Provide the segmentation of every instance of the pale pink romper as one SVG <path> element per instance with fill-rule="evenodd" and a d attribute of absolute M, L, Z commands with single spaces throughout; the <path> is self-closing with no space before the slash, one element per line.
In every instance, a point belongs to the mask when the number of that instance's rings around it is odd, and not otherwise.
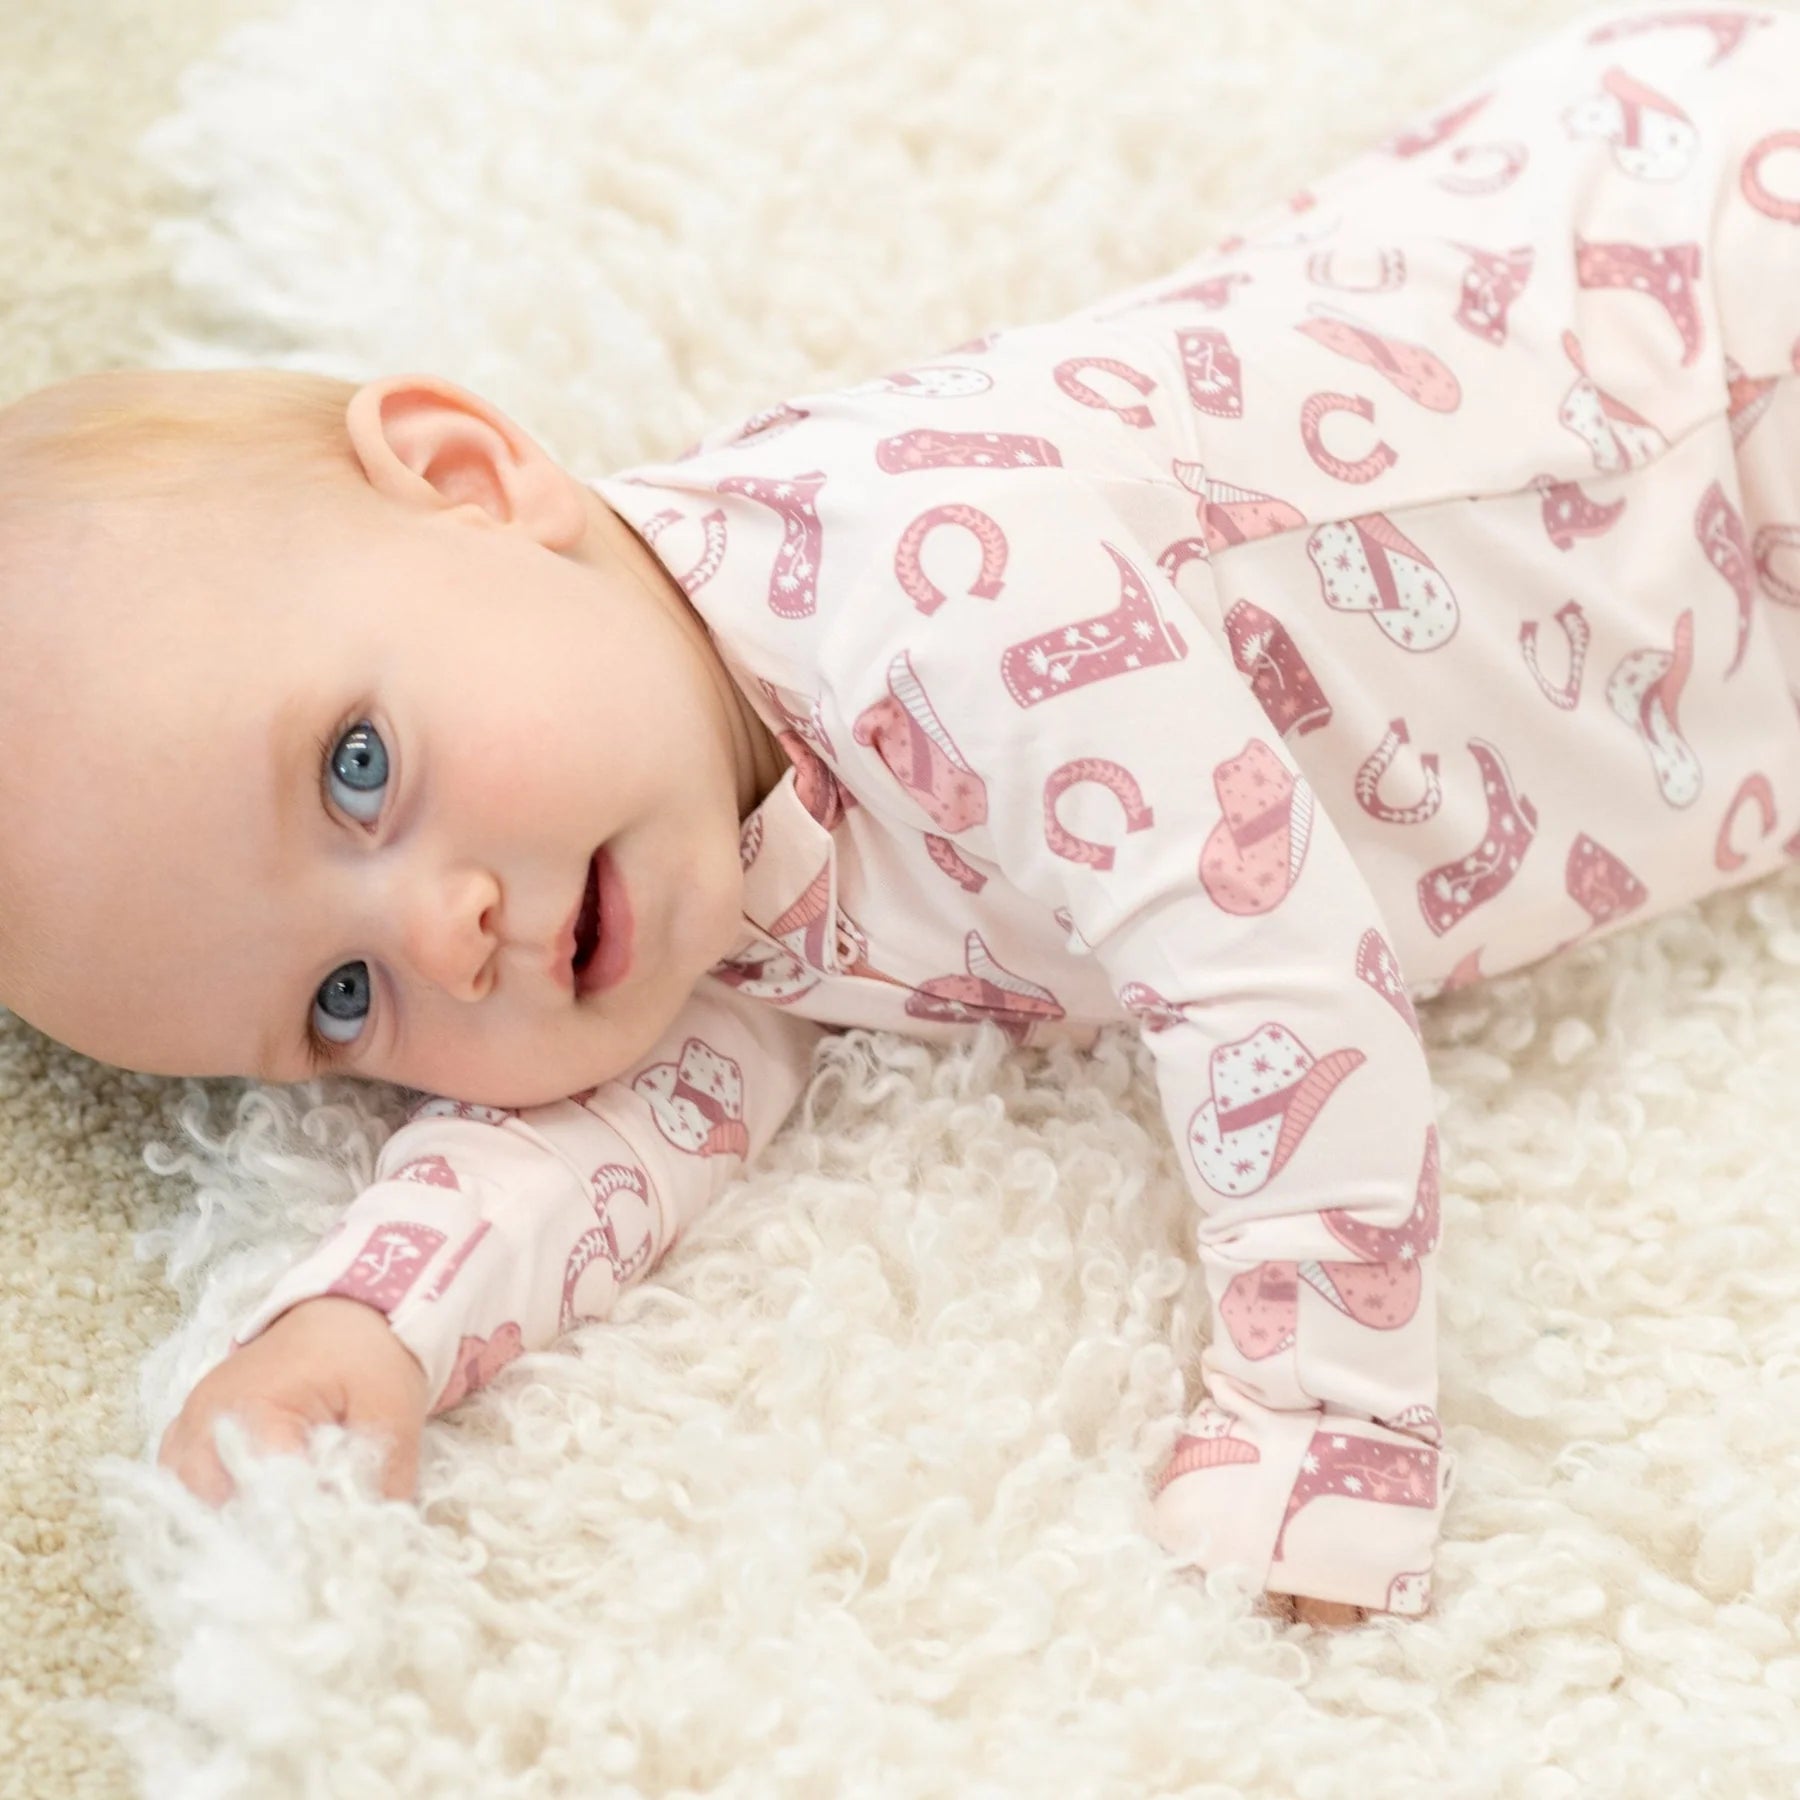
<path fill-rule="evenodd" d="M 1267 1588 L 1415 1614 L 1424 1610 L 1450 1468 L 1435 1404 L 1439 1140 L 1413 999 L 1490 976 L 1785 865 L 1800 827 L 1800 463 L 1800 21 L 1769 12 L 1612 10 L 1559 33 L 1196 262 L 1063 321 L 1003 331 L 857 388 L 801 396 L 706 438 L 683 458 L 592 483 L 678 579 L 793 767 L 743 825 L 744 937 L 639 1065 L 593 1091 L 518 1115 L 432 1100 L 384 1147 L 378 1182 L 248 1321 L 245 1340 L 306 1296 L 347 1293 L 381 1309 L 427 1370 L 438 1411 L 612 1302 L 770 1139 L 796 1101 L 819 1030 L 855 1024 L 952 1039 L 988 1019 L 1026 1045 L 1133 1019 L 1148 1036 L 1216 1313 L 1200 1401 L 1157 1488 L 1154 1530 L 1184 1562 L 1246 1565 Z"/>

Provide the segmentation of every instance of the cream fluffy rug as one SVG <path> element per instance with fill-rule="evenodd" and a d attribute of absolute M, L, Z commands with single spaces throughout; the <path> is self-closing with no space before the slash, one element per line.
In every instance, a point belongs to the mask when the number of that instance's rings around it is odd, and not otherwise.
<path fill-rule="evenodd" d="M 145 1457 L 100 1468 L 122 1561 L 160 1645 L 153 1691 L 110 1715 L 149 1796 L 1100 1795 L 1412 1796 L 1791 1795 L 1800 1779 L 1800 872 L 1425 1008 L 1443 1129 L 1442 1412 L 1459 1465 L 1432 1616 L 1323 1637 L 1261 1618 L 1247 1592 L 1172 1571 L 1147 1535 L 1147 1481 L 1172 1443 L 1206 1323 L 1190 1219 L 1145 1053 L 1122 1031 L 1091 1057 L 1007 1051 L 998 1033 L 956 1053 L 859 1033 L 826 1044 L 804 1109 L 749 1178 L 606 1323 L 521 1362 L 427 1433 L 419 1508 L 375 1502 L 356 1443 L 327 1433 L 315 1460 L 240 1464 L 243 1498 L 215 1516 L 147 1464 L 163 1425 L 275 1273 L 323 1232 L 370 1167 L 393 1096 L 349 1087 L 247 1094 L 234 1119 L 196 1095 L 193 1142 L 156 1158 L 194 1181 L 194 1207 L 144 1249 L 167 1258 L 186 1318 L 143 1370 Z M 195 71 L 146 153 L 192 197 L 170 248 L 204 325 L 163 349 L 165 363 L 281 362 L 348 375 L 431 368 L 485 392 L 584 474 L 675 452 L 704 428 L 822 382 L 858 380 L 1004 324 L 1065 311 L 1164 270 L 1584 9 L 1548 0 L 1415 6 L 1404 0 L 1121 0 L 1113 6 L 1022 0 L 520 0 L 300 0 Z"/>

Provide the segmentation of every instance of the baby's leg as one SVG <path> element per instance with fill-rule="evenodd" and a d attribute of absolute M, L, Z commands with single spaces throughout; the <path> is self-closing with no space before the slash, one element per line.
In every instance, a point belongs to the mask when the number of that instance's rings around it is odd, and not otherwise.
<path fill-rule="evenodd" d="M 1800 851 L 1800 104 L 1800 18 L 1769 12 L 1701 15 L 1636 8 L 1583 19 L 1494 73 L 1477 107 L 1449 105 L 1433 131 L 1370 154 L 1303 216 L 1192 266 L 1151 301 L 1100 309 L 1124 332 L 1187 335 L 1231 381 L 1230 404 L 1202 388 L 1183 484 L 1200 492 L 1212 575 L 1232 656 L 1376 889 L 1408 987 L 1421 995 L 1494 975 L 1785 867 Z"/>

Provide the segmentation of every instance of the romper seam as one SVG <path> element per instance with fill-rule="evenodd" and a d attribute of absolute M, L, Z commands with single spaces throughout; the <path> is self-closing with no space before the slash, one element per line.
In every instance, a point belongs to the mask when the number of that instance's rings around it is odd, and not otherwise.
<path fill-rule="evenodd" d="M 1542 474 L 1508 489 L 1474 493 L 1452 490 L 1433 496 L 1406 500 L 1390 506 L 1374 506 L 1347 513 L 1335 513 L 1252 540 L 1260 545 L 1302 533 L 1309 534 L 1323 527 L 1376 513 L 1395 518 L 1430 508 L 1455 503 L 1483 503 L 1510 500 L 1540 490 L 1540 483 L 1549 482 L 1558 485 L 1626 476 L 1635 477 L 1651 470 L 1676 452 L 1690 437 L 1729 416 L 1729 403 L 1704 415 L 1667 442 L 1665 448 L 1651 458 L 1609 475 L 1592 467 Z"/>
<path fill-rule="evenodd" d="M 1374 513 L 1395 517 L 1454 502 L 1477 503 L 1513 499 L 1537 490 L 1543 481 L 1558 484 L 1633 476 L 1648 471 L 1676 452 L 1692 435 L 1730 416 L 1730 394 L 1725 393 L 1719 406 L 1697 418 L 1675 436 L 1652 458 L 1610 475 L 1589 466 L 1560 473 L 1541 473 L 1508 489 L 1471 493 L 1454 489 L 1435 496 L 1404 500 L 1385 506 L 1377 504 L 1307 520 L 1251 540 L 1260 546 Z M 1158 489 L 1178 492 L 1190 500 L 1197 498 L 1190 490 L 1164 478 L 1160 473 L 1139 478 Z M 1187 436 L 1187 459 L 1208 468 L 1209 460 L 1196 434 Z M 1800 372 L 1790 368 L 1771 376 L 1746 374 L 1745 380 L 1800 381 Z M 1172 354 L 1163 351 L 1165 372 L 1181 375 Z M 1176 395 L 1185 392 L 1185 377 L 1171 388 Z M 1211 511 L 1210 478 L 1204 505 Z M 1221 613 L 1224 609 L 1223 594 L 1218 596 Z M 1090 485 L 1099 485 L 1090 477 Z"/>

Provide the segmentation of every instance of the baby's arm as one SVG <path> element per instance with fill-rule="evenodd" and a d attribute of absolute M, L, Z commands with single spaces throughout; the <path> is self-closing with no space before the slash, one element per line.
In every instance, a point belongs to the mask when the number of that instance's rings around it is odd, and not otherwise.
<path fill-rule="evenodd" d="M 409 1395 L 417 1395 L 410 1440 L 425 1416 L 453 1406 L 525 1351 L 544 1348 L 577 1324 L 605 1317 L 621 1288 L 641 1278 L 775 1134 L 806 1084 L 815 1042 L 825 1028 L 706 980 L 649 1052 L 620 1077 L 584 1095 L 515 1114 L 430 1100 L 382 1148 L 374 1179 L 323 1245 L 284 1277 L 251 1315 L 227 1359 L 199 1383 L 165 1440 L 160 1458 L 207 1499 L 229 1491 L 211 1444 L 210 1421 L 224 1410 L 246 1414 L 260 1442 L 298 1446 L 306 1426 L 331 1418 L 357 1424 L 359 1412 L 395 1435 L 401 1491 L 410 1492 Z M 378 1339 L 362 1329 L 363 1316 L 386 1321 Z M 385 1403 L 360 1405 L 370 1384 L 378 1384 Z"/>
<path fill-rule="evenodd" d="M 945 855 L 997 868 L 1056 914 L 1074 942 L 1091 950 L 1145 1033 L 1182 1170 L 1197 1204 L 1196 1239 L 1216 1322 L 1201 1364 L 1210 1403 L 1187 1423 L 1157 1500 L 1157 1533 L 1170 1551 L 1207 1568 L 1243 1564 L 1272 1592 L 1408 1613 L 1425 1610 L 1441 1505 L 1433 1269 L 1438 1220 L 1434 1103 L 1421 1038 L 1370 887 L 1232 660 L 1203 561 L 1182 573 L 1200 599 L 1186 602 L 1107 494 L 1081 481 L 1001 467 L 908 479 L 919 510 L 955 499 L 991 517 L 1009 548 L 1004 594 L 949 603 L 925 617 L 902 595 L 861 595 L 868 686 L 840 703 L 858 720 L 862 790 L 918 802 L 921 825 L 954 845 Z M 1047 969 L 1009 969 L 1044 999 Z"/>

